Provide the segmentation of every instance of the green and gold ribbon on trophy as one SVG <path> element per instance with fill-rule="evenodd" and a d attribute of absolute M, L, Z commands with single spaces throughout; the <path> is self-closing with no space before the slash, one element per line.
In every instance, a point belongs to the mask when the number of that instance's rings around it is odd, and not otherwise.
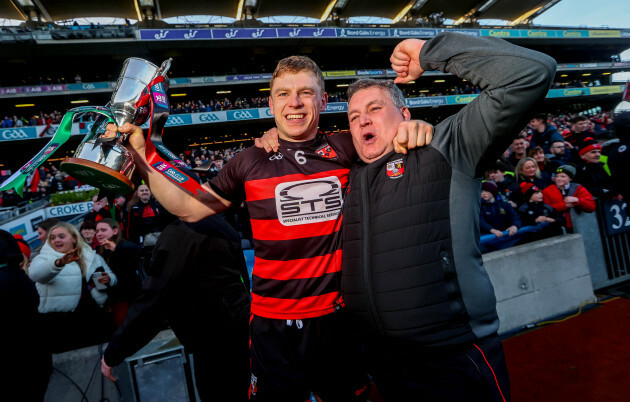
<path fill-rule="evenodd" d="M 72 157 L 62 161 L 60 168 L 78 180 L 97 188 L 109 195 L 130 193 L 135 188 L 131 180 L 135 167 L 131 153 L 123 146 L 124 140 L 120 135 L 112 138 L 100 138 L 106 129 L 107 124 L 113 123 L 119 126 L 128 123 L 140 126 L 149 119 L 149 126 L 146 147 L 146 157 L 152 167 L 180 187 L 192 193 L 205 192 L 198 183 L 180 170 L 187 167 L 162 143 L 163 130 L 169 114 L 169 106 L 166 94 L 168 87 L 168 78 L 166 74 L 170 66 L 170 58 L 159 67 L 145 60 L 137 58 L 130 58 L 125 61 L 121 74 L 108 105 L 104 107 L 87 106 L 72 109 L 65 114 L 54 136 L 42 150 L 14 174 L 2 183 L 0 190 L 12 188 L 21 196 L 27 177 L 32 173 L 70 138 L 74 116 L 90 113 L 98 114 L 96 120 Z M 179 169 L 172 165 L 169 161 L 177 165 Z"/>

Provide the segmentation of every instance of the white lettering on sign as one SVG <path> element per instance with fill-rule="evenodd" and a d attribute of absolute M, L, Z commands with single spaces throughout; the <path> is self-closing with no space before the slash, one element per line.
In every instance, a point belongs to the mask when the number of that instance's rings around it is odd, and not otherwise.
<path fill-rule="evenodd" d="M 84 202 L 82 203 L 68 204 L 51 207 L 46 208 L 46 213 L 47 217 L 60 217 L 64 216 L 84 214 L 90 212 L 92 209 L 92 202 Z"/>

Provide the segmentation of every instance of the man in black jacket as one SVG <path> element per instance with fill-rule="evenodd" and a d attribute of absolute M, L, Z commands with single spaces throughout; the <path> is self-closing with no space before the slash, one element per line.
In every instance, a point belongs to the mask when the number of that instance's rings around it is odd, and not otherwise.
<path fill-rule="evenodd" d="M 249 288 L 249 279 L 237 232 L 218 216 L 213 216 L 194 223 L 174 222 L 164 229 L 157 241 L 141 295 L 131 306 L 124 322 L 113 336 L 103 356 L 101 370 L 105 376 L 113 381 L 112 368 L 134 353 L 151 340 L 162 328 L 162 321 L 166 319 L 180 341 L 193 356 L 197 389 L 202 400 L 233 401 L 246 401 L 249 382 L 248 322 L 250 309 Z"/>
<path fill-rule="evenodd" d="M 499 324 L 493 287 L 484 269 L 477 242 L 479 238 L 479 198 L 482 174 L 502 153 L 525 123 L 532 107 L 544 99 L 555 72 L 555 61 L 546 55 L 515 46 L 496 38 L 475 38 L 452 33 L 443 33 L 428 41 L 408 39 L 397 46 L 390 60 L 398 76 L 395 82 L 404 83 L 417 79 L 425 70 L 437 70 L 455 74 L 482 88 L 483 92 L 459 112 L 436 125 L 431 145 L 400 155 L 392 152 L 391 139 L 399 122 L 411 118 L 401 91 L 389 81 L 359 80 L 348 89 L 350 128 L 354 144 L 363 163 L 351 170 L 343 214 L 342 292 L 350 325 L 365 342 L 370 373 L 387 401 L 430 400 L 467 401 L 505 401 L 510 399 L 508 374 L 498 333 Z"/>

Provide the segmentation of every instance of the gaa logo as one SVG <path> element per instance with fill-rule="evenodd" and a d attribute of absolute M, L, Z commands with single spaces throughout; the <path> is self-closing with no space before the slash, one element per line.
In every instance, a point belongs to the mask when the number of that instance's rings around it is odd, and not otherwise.
<path fill-rule="evenodd" d="M 199 120 L 203 122 L 212 122 L 219 121 L 219 118 L 214 114 L 208 113 L 210 114 L 200 114 L 199 116 Z"/>
<path fill-rule="evenodd" d="M 289 226 L 329 221 L 337 219 L 341 211 L 342 205 L 342 190 L 340 180 L 335 176 L 279 184 L 275 190 L 276 208 L 278 219 L 282 225 Z"/>
<path fill-rule="evenodd" d="M 248 110 L 232 111 L 228 111 L 228 120 L 239 120 L 254 119 L 258 119 L 259 117 L 258 110 L 252 109 Z"/>
<path fill-rule="evenodd" d="M 25 139 L 29 137 L 27 133 L 24 130 L 20 129 L 10 129 L 6 130 L 3 130 L 1 135 L 5 140 L 20 139 Z"/>
<path fill-rule="evenodd" d="M 180 125 L 184 125 L 186 124 L 182 118 L 183 117 L 177 116 L 169 116 L 166 124 L 167 126 Z"/>

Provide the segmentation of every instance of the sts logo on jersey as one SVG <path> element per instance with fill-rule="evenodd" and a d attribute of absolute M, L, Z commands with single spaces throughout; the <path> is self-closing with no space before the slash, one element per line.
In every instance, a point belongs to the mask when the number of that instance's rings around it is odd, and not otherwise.
<path fill-rule="evenodd" d="M 335 151 L 330 145 L 326 143 L 316 150 L 316 153 L 323 158 L 328 159 L 336 159 L 337 155 Z"/>
<path fill-rule="evenodd" d="M 403 159 L 397 159 L 397 160 L 390 162 L 388 162 L 386 166 L 387 174 L 390 178 L 395 179 L 402 177 L 403 174 L 405 169 Z"/>
<path fill-rule="evenodd" d="M 339 178 L 334 176 L 319 178 L 278 184 L 275 191 L 276 208 L 278 219 L 283 226 L 290 226 L 328 221 L 337 219 L 341 212 L 343 197 L 341 184 Z"/>

